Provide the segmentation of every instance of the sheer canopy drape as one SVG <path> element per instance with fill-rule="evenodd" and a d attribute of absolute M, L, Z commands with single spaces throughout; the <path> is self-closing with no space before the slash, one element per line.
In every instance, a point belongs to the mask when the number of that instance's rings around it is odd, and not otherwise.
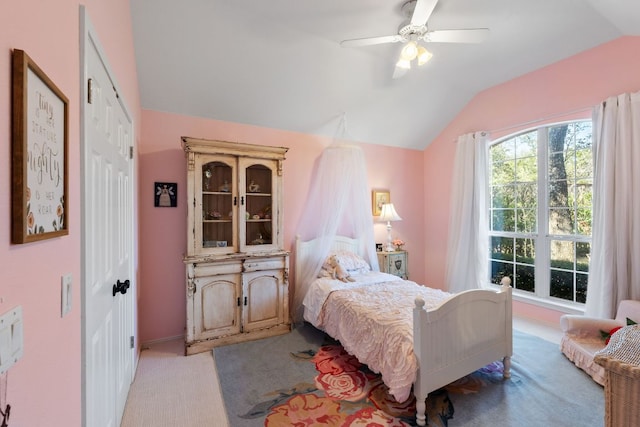
<path fill-rule="evenodd" d="M 485 287 L 488 282 L 488 265 L 487 256 L 488 246 L 487 169 L 488 143 L 489 137 L 487 132 L 477 132 L 463 135 L 458 138 L 453 171 L 453 182 L 447 256 L 446 275 L 447 289 L 451 292 L 459 292 L 464 290 Z"/>
<path fill-rule="evenodd" d="M 614 316 L 619 301 L 623 299 L 640 299 L 640 99 L 640 92 L 608 98 L 605 102 L 595 107 L 593 113 L 593 155 L 594 159 L 593 206 L 593 228 L 589 279 L 585 313 L 592 316 L 610 318 Z"/>
<path fill-rule="evenodd" d="M 311 283 L 317 276 L 324 261 L 329 253 L 331 245 L 336 235 L 360 239 L 361 245 L 360 252 L 373 270 L 379 270 L 377 258 L 365 159 L 361 148 L 354 145 L 337 143 L 325 148 L 319 160 L 311 184 L 304 211 L 296 234 L 304 241 L 315 239 L 315 246 L 312 251 L 315 255 L 313 260 L 302 267 L 302 271 L 295 271 L 294 303 L 292 310 L 295 322 L 302 321 L 302 302 Z"/>

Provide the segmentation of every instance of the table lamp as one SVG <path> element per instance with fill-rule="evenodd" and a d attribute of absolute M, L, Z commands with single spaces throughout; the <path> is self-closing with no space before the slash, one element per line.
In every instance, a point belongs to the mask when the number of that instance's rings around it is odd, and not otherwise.
<path fill-rule="evenodd" d="M 387 241 L 385 249 L 386 252 L 391 252 L 395 250 L 392 244 L 391 230 L 392 228 L 391 221 L 398 221 L 403 219 L 398 215 L 392 203 L 387 203 L 382 205 L 381 212 L 379 217 L 379 221 L 387 221 Z"/>

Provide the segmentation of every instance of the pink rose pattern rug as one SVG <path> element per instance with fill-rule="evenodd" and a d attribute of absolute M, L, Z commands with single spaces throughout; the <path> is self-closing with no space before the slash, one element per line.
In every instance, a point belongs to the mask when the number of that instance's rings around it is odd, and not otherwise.
<path fill-rule="evenodd" d="M 313 383 L 300 383 L 288 389 L 276 390 L 266 396 L 266 400 L 257 404 L 241 418 L 265 418 L 264 425 L 269 427 L 284 426 L 365 426 L 372 427 L 381 426 L 398 427 L 415 425 L 415 397 L 411 396 L 406 402 L 399 403 L 394 400 L 378 374 L 374 373 L 347 352 L 338 343 L 320 347 L 317 351 L 309 350 L 290 355 L 298 360 L 314 364 L 317 372 Z M 502 362 L 495 362 L 441 389 L 431 393 L 427 400 L 427 421 L 429 426 L 446 427 L 454 412 L 453 404 L 449 398 L 449 393 L 465 394 L 478 392 L 481 388 L 491 383 L 502 382 Z"/>

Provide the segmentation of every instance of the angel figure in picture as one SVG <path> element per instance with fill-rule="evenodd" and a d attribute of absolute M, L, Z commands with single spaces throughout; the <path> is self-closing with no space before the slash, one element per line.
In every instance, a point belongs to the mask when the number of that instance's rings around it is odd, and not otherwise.
<path fill-rule="evenodd" d="M 156 196 L 158 196 L 158 201 L 157 205 L 160 207 L 172 207 L 172 199 L 175 195 L 173 186 L 168 184 L 162 184 L 161 186 L 157 184 L 156 191 Z"/>

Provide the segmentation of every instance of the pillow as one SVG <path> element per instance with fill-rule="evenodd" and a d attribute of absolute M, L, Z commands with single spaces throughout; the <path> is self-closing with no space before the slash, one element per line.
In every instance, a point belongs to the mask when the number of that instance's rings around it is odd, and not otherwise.
<path fill-rule="evenodd" d="M 356 274 L 365 273 L 371 270 L 369 264 L 360 256 L 352 252 L 341 250 L 343 251 L 336 251 L 329 254 L 325 260 L 318 275 L 319 278 L 328 277 L 332 277 L 333 268 L 329 260 L 331 256 L 335 256 L 341 265 L 351 274 Z"/>
<path fill-rule="evenodd" d="M 341 250 L 343 251 L 336 251 L 328 256 L 334 255 L 336 256 L 340 264 L 349 272 L 353 274 L 367 272 L 371 270 L 369 264 L 360 256 L 354 253 L 347 251 Z"/>

